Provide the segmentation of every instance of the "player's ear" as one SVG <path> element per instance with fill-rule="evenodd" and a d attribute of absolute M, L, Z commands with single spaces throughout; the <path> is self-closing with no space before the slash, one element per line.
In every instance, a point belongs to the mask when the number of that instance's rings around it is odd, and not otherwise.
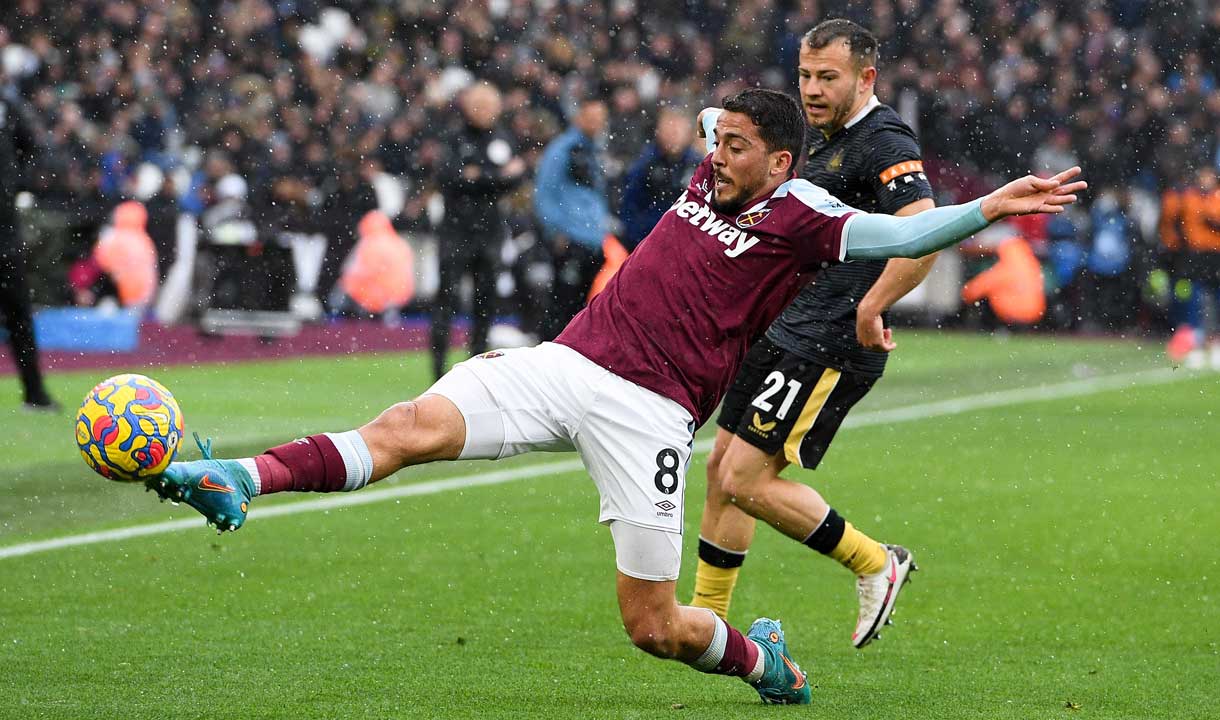
<path fill-rule="evenodd" d="M 859 75 L 859 81 L 862 87 L 874 86 L 877 75 L 877 68 L 874 66 L 869 66 L 862 70 Z"/>
<path fill-rule="evenodd" d="M 771 166 L 770 171 L 772 175 L 776 175 L 791 176 L 793 168 L 793 156 L 791 152 L 787 150 L 780 150 L 770 154 L 771 162 Z"/>

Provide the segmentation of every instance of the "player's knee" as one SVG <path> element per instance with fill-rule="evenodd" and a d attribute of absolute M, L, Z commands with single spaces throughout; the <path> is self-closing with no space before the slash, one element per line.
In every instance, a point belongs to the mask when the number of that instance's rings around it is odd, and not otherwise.
<path fill-rule="evenodd" d="M 757 494 L 759 484 L 755 475 L 742 466 L 729 462 L 721 465 L 719 476 L 721 491 L 734 503 L 740 505 L 749 501 L 751 497 Z"/>
<path fill-rule="evenodd" d="M 661 658 L 672 658 L 677 656 L 678 650 L 678 643 L 675 634 L 672 630 L 672 624 L 655 615 L 624 617 L 624 626 L 633 644 L 638 648 L 651 655 Z"/>
<path fill-rule="evenodd" d="M 723 448 L 715 445 L 708 455 L 706 467 L 707 471 L 707 475 L 709 482 L 716 478 L 718 482 L 718 477 L 722 464 L 724 453 Z"/>
<path fill-rule="evenodd" d="M 708 500 L 727 501 L 721 477 L 722 471 L 721 455 L 713 453 L 708 459 L 706 469 L 706 476 L 707 484 L 706 491 Z"/>
<path fill-rule="evenodd" d="M 415 430 L 418 418 L 418 411 L 417 404 L 413 401 L 403 401 L 395 404 L 386 409 L 371 423 L 378 431 L 393 435 L 398 435 Z"/>
<path fill-rule="evenodd" d="M 417 424 L 417 408 L 415 402 L 400 402 L 389 407 L 360 430 L 373 453 L 373 454 L 398 459 L 408 450 L 404 447 L 404 440 L 415 436 L 414 430 Z"/>

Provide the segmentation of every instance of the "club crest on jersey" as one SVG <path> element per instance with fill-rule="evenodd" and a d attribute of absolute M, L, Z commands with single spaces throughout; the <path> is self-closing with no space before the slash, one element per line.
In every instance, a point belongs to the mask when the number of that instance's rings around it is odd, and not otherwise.
<path fill-rule="evenodd" d="M 761 222 L 771 213 L 771 209 L 767 208 L 760 209 L 741 213 L 736 219 L 737 226 L 743 228 L 749 228 Z"/>
<path fill-rule="evenodd" d="M 841 168 L 844 154 L 844 150 L 841 149 L 831 157 L 827 164 L 827 170 L 831 172 L 838 172 Z"/>

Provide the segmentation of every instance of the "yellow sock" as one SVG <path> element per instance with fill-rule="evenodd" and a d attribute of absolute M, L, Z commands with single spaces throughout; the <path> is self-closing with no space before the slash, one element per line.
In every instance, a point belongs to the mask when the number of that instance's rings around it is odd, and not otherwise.
<path fill-rule="evenodd" d="M 723 568 L 714 566 L 700 559 L 697 565 L 694 595 L 691 606 L 710 609 L 726 621 L 732 593 L 741 567 Z"/>
<path fill-rule="evenodd" d="M 842 537 L 829 555 L 857 575 L 870 575 L 881 571 L 885 565 L 887 554 L 885 549 L 881 544 L 854 528 L 850 522 L 846 522 Z"/>

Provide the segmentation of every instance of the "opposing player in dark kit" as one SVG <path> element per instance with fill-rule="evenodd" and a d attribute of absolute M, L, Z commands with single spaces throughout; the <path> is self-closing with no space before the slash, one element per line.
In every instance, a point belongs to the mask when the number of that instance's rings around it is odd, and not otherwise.
<path fill-rule="evenodd" d="M 871 641 L 886 621 L 915 562 L 906 547 L 882 545 L 846 522 L 814 489 L 778 477 L 788 464 L 816 469 L 849 410 L 868 393 L 884 371 L 888 351 L 895 347 L 882 312 L 918 285 L 930 271 L 935 255 L 921 257 L 834 264 L 817 274 L 751 349 L 725 398 L 707 467 L 708 489 L 702 518 L 693 604 L 727 618 L 731 596 L 755 531 L 755 516 L 789 536 L 840 562 L 855 574 L 859 609 L 851 642 L 859 649 Z M 799 89 L 812 137 L 801 176 L 853 207 L 867 211 L 909 216 L 934 207 L 915 135 L 894 110 L 880 103 L 874 93 L 878 44 L 872 33 L 850 21 L 838 19 L 822 22 L 803 37 L 799 55 Z"/>
<path fill-rule="evenodd" d="M 811 695 L 805 673 L 790 659 L 780 623 L 762 617 L 743 635 L 708 610 L 678 605 L 674 594 L 679 570 L 685 476 L 696 427 L 709 418 L 741 362 L 748 345 L 793 297 L 812 269 L 844 260 L 923 255 L 959 241 L 1005 215 L 1060 211 L 1082 187 L 1075 168 L 1047 181 L 1028 176 L 976 201 L 904 218 L 859 213 L 803 179 L 793 179 L 793 161 L 803 150 L 805 125 L 799 105 L 782 93 L 750 89 L 724 101 L 724 112 L 706 113 L 703 120 L 718 142 L 696 170 L 689 186 L 608 285 L 551 344 L 486 353 L 459 364 L 416 400 L 395 404 L 359 430 L 304 437 L 251 458 L 177 463 L 148 484 L 164 497 L 188 502 L 224 531 L 240 528 L 253 497 L 275 491 L 353 491 L 412 465 L 439 460 L 505 457 L 531 451 L 577 450 L 601 495 L 600 521 L 609 526 L 616 552 L 618 597 L 624 625 L 634 644 L 655 656 L 680 660 L 703 672 L 743 677 L 769 703 L 808 703 Z"/>

